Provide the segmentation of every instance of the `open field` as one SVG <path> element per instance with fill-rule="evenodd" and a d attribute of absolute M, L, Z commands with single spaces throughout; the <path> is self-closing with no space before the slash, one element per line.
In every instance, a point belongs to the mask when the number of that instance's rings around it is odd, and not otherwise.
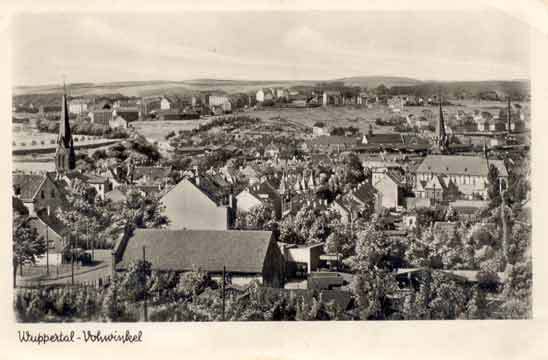
<path fill-rule="evenodd" d="M 134 129 L 149 140 L 152 141 L 165 141 L 165 136 L 172 131 L 177 132 L 181 130 L 190 130 L 197 127 L 201 124 L 208 123 L 206 122 L 211 121 L 207 119 L 201 120 L 166 121 L 141 121 L 133 122 L 131 125 Z"/>
<path fill-rule="evenodd" d="M 253 117 L 257 117 L 266 121 L 270 119 L 279 117 L 302 124 L 311 128 L 318 120 L 330 126 L 353 126 L 362 129 L 367 129 L 370 123 L 375 128 L 374 122 L 376 117 L 386 117 L 389 113 L 386 107 L 375 109 L 368 109 L 361 107 L 350 107 L 328 107 L 306 108 L 291 108 L 277 109 L 273 108 L 248 112 L 246 114 Z"/>
<path fill-rule="evenodd" d="M 383 132 L 390 131 L 390 127 L 385 126 L 381 127 L 375 124 L 375 119 L 379 118 L 383 119 L 387 119 L 395 115 L 407 116 L 409 114 L 413 114 L 418 117 L 423 115 L 423 110 L 428 109 L 432 112 L 432 121 L 437 119 L 439 111 L 437 106 L 412 106 L 405 107 L 403 111 L 397 113 L 393 112 L 389 107 L 380 105 L 373 105 L 372 108 L 368 108 L 359 106 L 334 106 L 311 108 L 265 108 L 260 110 L 245 112 L 250 116 L 255 116 L 265 120 L 280 117 L 303 124 L 310 127 L 317 121 L 321 121 L 330 126 L 353 126 L 358 128 L 363 132 L 367 132 L 371 123 L 374 131 L 379 130 Z M 487 101 L 464 100 L 456 102 L 452 105 L 443 107 L 444 113 L 450 116 L 454 114 L 459 110 L 463 110 L 467 113 L 472 113 L 475 109 L 497 113 L 499 108 L 506 108 L 506 102 Z M 526 118 L 529 118 L 530 108 L 529 103 L 520 103 Z"/>
<path fill-rule="evenodd" d="M 350 86 L 375 87 L 382 83 L 386 86 L 403 86 L 421 84 L 419 80 L 400 77 L 365 76 L 361 77 L 351 77 L 342 79 L 326 80 L 260 80 L 255 81 L 250 80 L 199 79 L 180 81 L 136 81 L 101 83 L 88 83 L 72 84 L 70 87 L 72 96 L 89 95 L 99 95 L 107 93 L 119 93 L 126 96 L 142 96 L 159 95 L 167 93 L 173 93 L 183 95 L 191 92 L 215 90 L 221 90 L 229 93 L 244 92 L 254 92 L 264 87 L 289 87 L 303 85 L 313 85 L 319 82 L 328 81 L 341 81 Z M 35 94 L 62 93 L 62 85 L 21 86 L 13 88 L 14 95 Z"/>

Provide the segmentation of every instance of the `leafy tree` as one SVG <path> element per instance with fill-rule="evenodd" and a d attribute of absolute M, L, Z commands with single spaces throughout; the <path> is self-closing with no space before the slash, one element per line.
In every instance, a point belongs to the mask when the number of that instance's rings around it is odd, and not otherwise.
<path fill-rule="evenodd" d="M 355 248 L 355 255 L 351 257 L 346 261 L 351 268 L 356 272 L 352 285 L 352 291 L 356 297 L 361 319 L 384 319 L 389 314 L 390 308 L 390 302 L 389 298 L 397 289 L 397 285 L 392 273 L 393 265 L 391 254 L 392 248 L 387 238 L 381 231 L 377 230 L 372 222 L 363 230 L 358 233 Z"/>
<path fill-rule="evenodd" d="M 462 316 L 466 309 L 467 297 L 463 287 L 445 274 L 433 271 L 428 273 L 420 279 L 420 287 L 419 291 L 415 296 L 415 301 L 413 305 L 406 308 L 409 312 L 405 315 L 411 319 L 439 319 L 441 320 L 456 319 Z M 410 312 L 415 310 L 415 313 Z"/>
<path fill-rule="evenodd" d="M 150 195 L 143 194 L 140 192 L 131 189 L 126 195 L 126 199 L 123 203 L 113 204 L 111 210 L 113 222 L 118 226 L 123 228 L 127 227 L 131 229 L 136 228 L 161 228 L 168 224 L 169 221 L 167 217 L 163 214 L 164 208 L 158 199 Z"/>
<path fill-rule="evenodd" d="M 466 319 L 487 319 L 491 318 L 492 314 L 491 313 L 486 299 L 485 294 L 482 290 L 477 287 L 473 289 L 473 294 L 471 298 L 466 306 Z"/>
<path fill-rule="evenodd" d="M 187 272 L 181 275 L 178 284 L 176 288 L 177 293 L 182 297 L 188 299 L 194 299 L 208 288 L 217 288 L 218 284 L 212 280 L 208 273 L 199 269 L 195 269 L 195 270 Z"/>
<path fill-rule="evenodd" d="M 494 292 L 498 290 L 500 279 L 497 273 L 498 264 L 493 260 L 482 263 L 481 267 L 480 265 L 480 269 L 477 274 L 478 286 L 482 291 Z"/>
<path fill-rule="evenodd" d="M 351 255 L 353 251 L 354 244 L 351 237 L 349 233 L 343 229 L 337 227 L 327 238 L 324 247 L 324 252 L 331 254 L 342 254 L 343 258 Z"/>
<path fill-rule="evenodd" d="M 115 278 L 114 280 L 107 289 L 101 305 L 101 311 L 102 317 L 106 320 L 114 322 L 123 321 L 129 321 L 134 320 L 129 313 L 127 308 L 126 303 L 119 298 L 120 290 L 120 284 L 119 280 Z"/>
<path fill-rule="evenodd" d="M 506 278 L 503 289 L 502 294 L 504 301 L 502 307 L 505 318 L 530 318 L 532 311 L 532 266 L 531 259 L 524 260 L 525 261 L 507 265 L 506 274 Z"/>
<path fill-rule="evenodd" d="M 365 174 L 364 169 L 358 157 L 355 153 L 348 153 L 342 155 L 343 173 L 342 172 L 343 177 L 342 181 L 346 184 L 357 184 L 363 182 L 365 179 Z"/>
<path fill-rule="evenodd" d="M 369 271 L 356 274 L 352 283 L 352 290 L 356 298 L 361 320 L 379 320 L 386 319 L 390 312 L 391 303 L 389 298 L 397 291 L 397 284 L 392 274 L 386 270 L 373 268 Z"/>
<path fill-rule="evenodd" d="M 295 227 L 294 217 L 292 215 L 288 215 L 282 219 L 279 223 L 279 240 L 282 242 L 292 244 L 297 244 L 301 243 L 301 239 Z"/>
<path fill-rule="evenodd" d="M 270 204 L 261 204 L 253 207 L 247 212 L 238 212 L 236 222 L 236 227 L 243 230 L 272 230 L 275 217 L 275 212 L 273 208 Z"/>
<path fill-rule="evenodd" d="M 525 224 L 515 223 L 512 227 L 511 236 L 508 237 L 508 243 L 507 258 L 509 264 L 514 264 L 526 260 L 527 251 L 530 249 L 531 244 L 531 228 Z"/>
<path fill-rule="evenodd" d="M 374 90 L 375 94 L 381 96 L 386 95 L 389 93 L 389 89 L 383 84 L 379 84 Z"/>
<path fill-rule="evenodd" d="M 128 301 L 135 302 L 143 300 L 149 293 L 152 286 L 151 275 L 152 275 L 151 264 L 150 262 L 140 260 L 133 263 L 129 266 L 127 271 L 120 280 L 119 297 Z"/>
<path fill-rule="evenodd" d="M 13 240 L 13 257 L 12 259 L 13 269 L 14 287 L 16 283 L 16 272 L 19 266 L 21 273 L 23 264 L 35 264 L 37 258 L 45 253 L 46 249 L 46 245 L 43 237 L 39 236 L 36 229 L 30 227 L 26 217 L 18 218 L 14 216 L 13 232 L 12 236 Z"/>

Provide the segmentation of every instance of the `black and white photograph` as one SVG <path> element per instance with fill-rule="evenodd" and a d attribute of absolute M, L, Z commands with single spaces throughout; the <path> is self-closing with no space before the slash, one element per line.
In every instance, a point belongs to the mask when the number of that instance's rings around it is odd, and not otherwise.
<path fill-rule="evenodd" d="M 398 10 L 283 11 L 263 10 L 142 12 L 101 12 L 85 11 L 19 12 L 11 17 L 11 93 L 10 182 L 12 258 L 4 257 L 13 289 L 12 312 L 17 323 L 121 323 L 170 322 L 387 321 L 396 326 L 410 320 L 533 320 L 532 171 L 530 151 L 532 147 L 531 25 L 496 8 L 479 8 L 455 10 L 413 8 Z"/>

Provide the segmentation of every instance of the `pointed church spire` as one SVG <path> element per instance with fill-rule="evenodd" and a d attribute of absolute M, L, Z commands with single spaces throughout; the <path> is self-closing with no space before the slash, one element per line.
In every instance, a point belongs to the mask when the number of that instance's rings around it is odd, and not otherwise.
<path fill-rule="evenodd" d="M 439 93 L 439 117 L 438 121 L 436 125 L 436 132 L 434 138 L 434 151 L 443 153 L 446 149 L 448 144 L 448 140 L 445 128 L 445 124 L 443 116 L 442 100 L 441 91 Z"/>
<path fill-rule="evenodd" d="M 62 108 L 60 119 L 59 132 L 56 154 L 56 168 L 58 175 L 74 169 L 76 165 L 76 159 L 70 125 L 69 118 L 68 102 L 67 100 L 66 85 L 64 82 L 63 85 Z"/>

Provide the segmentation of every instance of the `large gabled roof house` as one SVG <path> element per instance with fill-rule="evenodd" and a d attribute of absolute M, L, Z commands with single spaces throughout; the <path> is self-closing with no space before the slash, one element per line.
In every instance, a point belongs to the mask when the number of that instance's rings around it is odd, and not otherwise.
<path fill-rule="evenodd" d="M 16 173 L 12 175 L 13 185 L 13 190 L 14 196 L 20 200 L 27 209 L 30 215 L 36 215 L 40 210 L 50 208 L 51 212 L 63 205 L 64 197 L 61 191 L 63 191 L 57 185 L 51 173 L 47 173 L 39 175 L 35 174 L 22 174 Z"/>
<path fill-rule="evenodd" d="M 118 242 L 113 252 L 117 270 L 126 270 L 131 263 L 142 260 L 144 254 L 145 260 L 150 262 L 153 270 L 164 271 L 186 272 L 198 269 L 208 272 L 214 279 L 221 275 L 225 269 L 230 283 L 237 285 L 246 285 L 255 279 L 268 287 L 283 287 L 285 268 L 285 262 L 280 250 L 270 231 L 232 231 L 190 230 L 138 229 L 128 236 L 122 237 Z"/>
<path fill-rule="evenodd" d="M 169 220 L 169 229 L 178 229 L 225 230 L 232 228 L 234 222 L 236 207 L 233 195 L 228 193 L 226 189 L 221 186 L 208 176 L 202 175 L 198 175 L 193 178 L 185 178 L 161 197 L 160 201 L 165 207 L 165 214 Z"/>

